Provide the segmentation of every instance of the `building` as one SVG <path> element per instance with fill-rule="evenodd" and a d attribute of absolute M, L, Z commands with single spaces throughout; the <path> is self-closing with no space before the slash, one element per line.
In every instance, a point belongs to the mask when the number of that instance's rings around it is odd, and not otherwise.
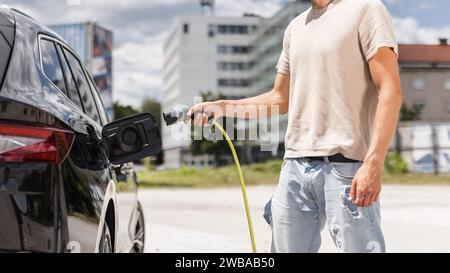
<path fill-rule="evenodd" d="M 181 104 L 190 105 L 194 104 L 194 97 L 198 97 L 203 92 L 211 92 L 224 95 L 230 98 L 241 98 L 249 95 L 251 82 L 249 74 L 250 64 L 249 57 L 251 41 L 262 19 L 256 16 L 230 17 L 204 16 L 195 16 L 177 17 L 164 42 L 164 84 L 163 109 L 169 109 L 175 105 Z M 175 168 L 186 161 L 185 156 L 190 156 L 186 153 L 191 141 L 174 139 L 170 132 L 173 128 L 162 127 L 162 131 L 165 162 L 166 166 Z"/>
<path fill-rule="evenodd" d="M 404 103 L 410 108 L 415 108 L 421 110 L 421 120 L 416 122 L 403 122 L 399 124 L 396 137 L 393 142 L 391 147 L 400 151 L 403 158 L 407 163 L 410 170 L 415 172 L 434 173 L 450 173 L 450 46 L 447 39 L 440 39 L 439 44 L 433 45 L 417 44 L 399 45 L 399 63 L 402 87 L 404 96 Z"/>
<path fill-rule="evenodd" d="M 96 22 L 87 22 L 86 23 L 51 25 L 49 27 L 59 34 L 75 51 L 80 56 L 81 60 L 92 75 L 93 79 L 96 84 L 106 110 L 110 119 L 113 120 L 112 79 L 112 60 L 113 34 L 111 31 L 99 26 Z"/>
<path fill-rule="evenodd" d="M 399 45 L 399 62 L 402 86 L 404 94 L 404 102 L 407 106 L 416 108 L 421 110 L 421 121 L 430 122 L 450 122 L 450 46 L 446 39 L 441 39 L 439 44 L 433 45 L 414 44 L 408 45 Z"/>
<path fill-rule="evenodd" d="M 252 82 L 251 89 L 252 95 L 256 95 L 269 90 L 272 89 L 276 74 L 274 71 L 282 49 L 282 41 L 284 36 L 285 30 L 290 22 L 301 13 L 311 7 L 310 0 L 299 0 L 286 3 L 283 8 L 279 10 L 276 14 L 269 18 L 262 20 L 259 28 L 253 37 L 251 44 L 252 51 L 250 55 L 251 61 L 253 65 L 250 73 Z"/>

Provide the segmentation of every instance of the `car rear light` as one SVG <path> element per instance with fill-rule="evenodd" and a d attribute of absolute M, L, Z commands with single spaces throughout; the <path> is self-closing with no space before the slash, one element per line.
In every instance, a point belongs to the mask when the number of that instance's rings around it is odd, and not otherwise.
<path fill-rule="evenodd" d="M 4 123 L 0 123 L 0 163 L 5 162 L 47 162 L 55 164 L 61 163 L 67 155 L 73 142 L 74 133 L 59 129 L 43 126 L 28 126 Z"/>

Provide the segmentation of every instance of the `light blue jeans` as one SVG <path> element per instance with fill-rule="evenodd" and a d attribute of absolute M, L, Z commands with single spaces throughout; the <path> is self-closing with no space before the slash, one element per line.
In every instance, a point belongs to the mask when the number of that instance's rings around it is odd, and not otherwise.
<path fill-rule="evenodd" d="M 329 162 L 326 156 L 324 161 L 314 161 L 302 158 L 285 160 L 282 167 L 277 189 L 265 208 L 264 216 L 272 229 L 272 252 L 291 252 L 295 253 L 308 252 L 317 252 L 321 244 L 321 231 L 326 223 L 329 231 L 339 252 L 385 252 L 385 244 L 382 232 L 380 228 L 380 207 L 378 201 L 368 208 L 356 207 L 349 199 L 349 194 L 351 187 L 352 179 L 362 163 L 339 163 Z"/>

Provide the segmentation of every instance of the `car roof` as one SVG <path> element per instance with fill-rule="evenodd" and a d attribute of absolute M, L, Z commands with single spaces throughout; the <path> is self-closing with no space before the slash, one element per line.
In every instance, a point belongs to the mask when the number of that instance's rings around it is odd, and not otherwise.
<path fill-rule="evenodd" d="M 15 22 L 13 17 L 9 10 L 0 8 L 0 89 L 3 85 L 3 80 L 7 70 L 8 64 L 13 46 L 14 42 L 15 34 Z"/>
<path fill-rule="evenodd" d="M 27 28 L 27 32 L 31 28 L 37 33 L 43 33 L 52 37 L 66 45 L 68 44 L 54 31 L 45 25 L 38 22 L 34 18 L 27 14 L 17 9 L 11 8 L 0 8 L 0 11 L 4 13 L 8 12 L 14 16 L 16 27 L 16 32 L 20 32 L 25 27 Z"/>
<path fill-rule="evenodd" d="M 15 23 L 14 18 L 9 10 L 4 8 L 0 8 L 0 31 L 3 37 L 1 37 L 5 39 L 8 41 L 12 40 L 14 37 L 14 29 Z"/>

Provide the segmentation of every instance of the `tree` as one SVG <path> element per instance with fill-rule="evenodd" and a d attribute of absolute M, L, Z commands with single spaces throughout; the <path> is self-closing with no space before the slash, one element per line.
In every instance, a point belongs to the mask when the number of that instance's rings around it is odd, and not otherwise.
<path fill-rule="evenodd" d="M 113 107 L 114 115 L 114 119 L 116 120 L 139 113 L 139 111 L 135 109 L 131 106 L 129 105 L 125 106 L 121 104 L 118 102 L 114 102 Z"/>
<path fill-rule="evenodd" d="M 148 112 L 152 114 L 155 118 L 156 119 L 160 129 L 161 127 L 161 107 L 161 103 L 158 101 L 152 98 L 146 97 L 148 98 L 145 98 L 141 105 L 140 110 L 143 112 Z M 155 159 L 150 162 L 156 164 L 154 165 L 159 165 L 163 163 L 163 152 L 162 150 L 157 154 L 155 155 Z"/>
<path fill-rule="evenodd" d="M 141 107 L 141 111 L 144 112 L 148 112 L 152 114 L 153 114 L 157 121 L 159 126 L 161 127 L 161 106 L 160 102 L 152 98 L 146 98 L 142 103 Z"/>
<path fill-rule="evenodd" d="M 405 104 L 403 103 L 401 107 L 400 114 L 400 121 L 416 121 L 421 119 L 421 109 L 417 107 L 414 107 L 410 108 Z"/>

